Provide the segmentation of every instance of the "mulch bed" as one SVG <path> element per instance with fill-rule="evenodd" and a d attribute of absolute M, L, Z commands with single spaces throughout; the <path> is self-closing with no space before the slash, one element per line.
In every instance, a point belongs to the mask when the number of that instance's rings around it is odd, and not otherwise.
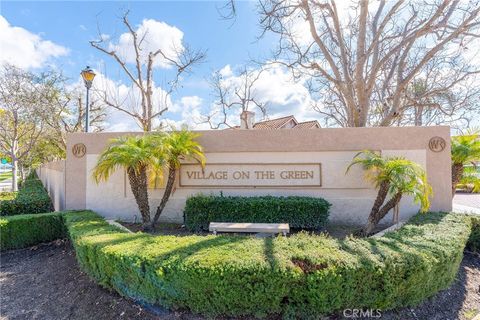
<path fill-rule="evenodd" d="M 414 308 L 403 308 L 382 313 L 381 319 L 395 320 L 412 319 L 445 320 L 472 320 L 476 315 L 480 315 L 480 254 L 465 253 L 464 257 L 455 281 L 448 289 L 442 291 Z"/>
<path fill-rule="evenodd" d="M 2 253 L 0 257 L 0 319 L 40 319 L 45 320 L 74 319 L 97 320 L 110 319 L 142 319 L 146 320 L 155 319 L 197 319 L 188 314 L 177 313 L 155 307 L 143 306 L 101 287 L 80 270 L 75 259 L 75 252 L 67 241 L 57 241 L 52 243 L 31 248 Z"/>
<path fill-rule="evenodd" d="M 180 224 L 170 223 L 158 223 L 154 231 L 144 231 L 154 235 L 173 235 L 178 236 L 201 235 L 207 235 L 212 233 L 205 231 L 192 233 Z M 358 226 L 348 225 L 338 225 L 333 223 L 328 225 L 324 230 L 316 231 L 308 231 L 313 234 L 327 234 L 334 238 L 341 239 L 353 234 L 360 229 Z M 136 232 L 142 231 L 143 232 L 141 223 L 137 223 L 117 221 L 122 225 L 131 231 Z M 391 226 L 389 224 L 379 224 L 375 229 L 373 233 L 377 233 Z M 291 228 L 288 236 L 304 231 L 301 229 L 297 229 Z M 257 235 L 254 233 L 225 233 L 231 235 Z M 265 233 L 258 236 L 264 237 Z"/>
<path fill-rule="evenodd" d="M 52 243 L 31 248 L 6 252 L 0 255 L 0 319 L 147 319 L 201 319 L 187 312 L 173 312 L 157 307 L 145 306 L 138 304 L 131 300 L 123 298 L 116 293 L 104 289 L 98 285 L 79 269 L 75 259 L 75 253 L 67 241 L 57 241 Z M 456 281 L 452 286 L 414 308 L 406 308 L 382 313 L 381 319 L 419 319 L 440 320 L 450 319 L 471 320 L 480 310 L 480 256 L 466 252 Z M 326 319 L 343 319 L 342 314 L 326 317 Z"/>

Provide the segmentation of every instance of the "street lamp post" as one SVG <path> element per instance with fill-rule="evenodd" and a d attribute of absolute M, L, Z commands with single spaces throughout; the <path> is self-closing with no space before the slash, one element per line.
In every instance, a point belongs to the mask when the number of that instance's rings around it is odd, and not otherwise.
<path fill-rule="evenodd" d="M 85 123 L 85 132 L 89 132 L 89 91 L 92 85 L 93 80 L 96 75 L 93 71 L 88 65 L 84 70 L 81 71 L 81 75 L 84 81 L 86 89 L 87 89 L 86 94 L 86 113 L 85 118 L 86 116 Z"/>

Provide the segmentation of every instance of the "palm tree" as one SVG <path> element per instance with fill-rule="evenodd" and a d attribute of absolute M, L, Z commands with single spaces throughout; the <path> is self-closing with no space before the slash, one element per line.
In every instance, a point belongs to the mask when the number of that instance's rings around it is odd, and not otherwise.
<path fill-rule="evenodd" d="M 456 189 L 457 184 L 459 183 L 464 173 L 464 166 L 469 163 L 476 164 L 474 163 L 480 161 L 480 141 L 478 131 L 472 132 L 466 135 L 452 137 L 451 149 L 452 167 L 452 197 L 454 196 Z"/>
<path fill-rule="evenodd" d="M 151 173 L 161 175 L 164 164 L 164 159 L 163 154 L 158 152 L 158 141 L 162 135 L 158 134 L 151 135 L 125 136 L 111 140 L 107 147 L 100 156 L 93 171 L 93 176 L 96 182 L 105 181 L 118 169 L 123 168 L 126 170 L 129 180 L 131 189 L 142 217 L 143 228 L 147 229 L 151 226 L 150 209 L 148 197 L 148 174 Z"/>
<path fill-rule="evenodd" d="M 429 200 L 432 190 L 430 185 L 428 184 L 426 174 L 422 167 L 416 163 L 401 157 L 388 157 L 384 158 L 374 152 L 366 150 L 361 152 L 356 155 L 347 169 L 347 173 L 353 165 L 361 165 L 366 172 L 366 178 L 371 181 L 378 190 L 378 193 L 371 210 L 367 223 L 358 234 L 365 236 L 371 234 L 376 226 L 386 215 L 389 211 L 398 205 L 403 195 L 413 195 L 415 202 L 420 204 L 420 211 L 423 212 L 427 211 L 430 205 Z M 389 194 L 391 199 L 386 201 Z"/>
<path fill-rule="evenodd" d="M 165 159 L 164 164 L 168 170 L 168 177 L 164 193 L 151 224 L 153 229 L 154 228 L 168 201 L 172 193 L 176 177 L 177 170 L 180 167 L 181 161 L 194 161 L 202 165 L 202 169 L 205 165 L 205 157 L 201 145 L 195 140 L 199 135 L 184 128 L 179 131 L 173 131 L 166 135 L 159 137 L 161 141 L 157 144 L 159 149 L 157 153 L 165 155 Z"/>
<path fill-rule="evenodd" d="M 474 193 L 480 193 L 480 177 L 477 164 L 473 166 L 466 166 L 464 167 L 464 171 L 458 185 L 456 185 L 463 189 L 467 192 Z"/>

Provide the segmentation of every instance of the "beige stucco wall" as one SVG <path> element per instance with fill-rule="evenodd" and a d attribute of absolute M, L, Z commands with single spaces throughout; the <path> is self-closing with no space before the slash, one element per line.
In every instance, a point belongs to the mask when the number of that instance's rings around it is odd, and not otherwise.
<path fill-rule="evenodd" d="M 66 162 L 64 159 L 60 161 L 56 161 L 45 164 L 36 170 L 38 176 L 42 182 L 49 194 L 52 200 L 52 202 L 56 211 L 63 210 L 65 209 L 65 166 Z"/>
<path fill-rule="evenodd" d="M 363 173 L 359 168 L 355 168 L 346 176 L 345 170 L 355 153 L 364 149 L 378 150 L 385 155 L 401 155 L 417 162 L 425 168 L 434 191 L 431 210 L 451 210 L 450 153 L 450 131 L 448 127 L 409 127 L 407 128 L 355 128 L 304 130 L 242 130 L 202 131 L 199 140 L 203 146 L 207 157 L 207 164 L 232 164 L 237 167 L 253 165 L 256 169 L 260 164 L 289 164 L 285 167 L 291 168 L 291 164 L 321 164 L 321 185 L 281 187 L 277 186 L 240 186 L 230 183 L 226 186 L 212 186 L 210 182 L 194 187 L 182 187 L 177 183 L 176 189 L 167 206 L 163 215 L 163 221 L 182 222 L 185 199 L 190 195 L 197 193 L 235 195 L 301 195 L 325 198 L 332 203 L 331 220 L 343 223 L 364 223 L 377 192 L 363 179 Z M 119 136 L 126 133 L 69 134 L 67 142 L 66 182 L 66 209 L 92 209 L 109 218 L 128 220 L 139 219 L 139 214 L 124 172 L 120 169 L 106 182 L 97 185 L 91 178 L 91 171 L 109 139 Z M 401 219 L 406 219 L 418 210 L 417 205 L 413 204 L 410 197 L 406 197 L 400 204 Z M 444 152 L 434 152 L 429 150 L 428 143 L 433 136 L 443 137 L 447 143 Z M 70 152 L 76 143 L 84 143 L 88 153 L 79 159 Z M 158 204 L 163 190 L 151 190 L 152 212 Z"/>

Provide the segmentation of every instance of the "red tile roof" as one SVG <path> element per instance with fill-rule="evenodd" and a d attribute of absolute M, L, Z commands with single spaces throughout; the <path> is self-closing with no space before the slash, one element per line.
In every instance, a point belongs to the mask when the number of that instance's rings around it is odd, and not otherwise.
<path fill-rule="evenodd" d="M 309 129 L 320 128 L 320 125 L 318 121 L 317 120 L 313 120 L 311 121 L 307 121 L 298 123 L 293 129 Z"/>
<path fill-rule="evenodd" d="M 280 129 L 284 127 L 288 122 L 292 121 L 296 124 L 298 124 L 298 122 L 293 115 L 289 115 L 291 116 L 287 116 L 275 119 L 267 120 L 255 123 L 253 127 L 255 129 Z"/>
<path fill-rule="evenodd" d="M 298 122 L 293 115 L 283 117 L 274 119 L 266 120 L 258 122 L 253 125 L 253 129 L 267 130 L 278 129 L 313 129 L 321 127 L 317 120 L 308 121 L 302 122 Z M 284 127 L 291 121 L 293 121 L 294 125 L 293 127 Z M 241 126 L 236 126 L 226 129 L 239 129 Z"/>

